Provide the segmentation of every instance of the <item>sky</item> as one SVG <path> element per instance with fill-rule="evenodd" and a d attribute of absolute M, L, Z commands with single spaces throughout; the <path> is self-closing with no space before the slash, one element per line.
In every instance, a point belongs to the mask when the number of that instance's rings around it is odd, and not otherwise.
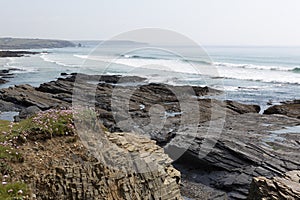
<path fill-rule="evenodd" d="M 171 30 L 187 36 L 199 44 L 208 45 L 245 45 L 300 46 L 300 0 L 0 0 L 1 4 L 0 11 L 0 37 L 42 38 L 76 40 L 105 40 L 124 32 L 142 28 L 151 27 Z"/>

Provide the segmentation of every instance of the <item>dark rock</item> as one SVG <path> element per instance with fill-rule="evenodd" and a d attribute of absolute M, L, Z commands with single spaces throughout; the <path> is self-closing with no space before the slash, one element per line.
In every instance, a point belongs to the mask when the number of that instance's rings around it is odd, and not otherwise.
<path fill-rule="evenodd" d="M 63 73 L 65 72 L 61 73 L 61 76 L 66 76 L 70 74 L 66 73 Z"/>
<path fill-rule="evenodd" d="M 29 85 L 21 85 L 17 86 L 3 89 L 0 90 L 0 99 L 7 102 L 10 102 L 19 106 L 24 107 L 35 106 L 42 110 L 50 109 L 51 108 L 55 105 L 61 105 L 62 107 L 66 107 L 67 103 L 52 97 L 52 95 L 50 94 L 45 93 L 37 91 L 35 88 Z"/>
<path fill-rule="evenodd" d="M 292 101 L 285 102 L 281 105 L 276 105 L 271 107 L 264 111 L 264 114 L 268 115 L 273 114 L 278 114 L 285 115 L 291 117 L 300 119 L 300 100 L 296 100 Z"/>
<path fill-rule="evenodd" d="M 15 111 L 20 111 L 22 107 L 23 106 L 17 105 L 15 104 L 10 102 L 4 101 L 0 99 L 0 112 L 4 112 Z"/>
<path fill-rule="evenodd" d="M 0 84 L 3 84 L 9 82 L 7 80 L 0 78 Z"/>
<path fill-rule="evenodd" d="M 260 110 L 260 106 L 256 105 L 249 105 L 243 104 L 236 102 L 228 100 L 225 101 L 227 108 L 230 108 L 228 109 L 232 110 L 240 114 L 252 112 L 254 113 L 258 113 Z"/>
<path fill-rule="evenodd" d="M 281 129 L 286 126 L 296 126 L 300 124 L 299 119 L 285 117 L 278 115 L 262 115 L 251 113 L 236 115 L 227 115 L 225 125 L 221 135 L 216 134 L 212 131 L 210 135 L 206 135 L 211 128 L 209 123 L 203 123 L 199 129 L 198 133 L 194 139 L 190 139 L 194 132 L 189 136 L 188 129 L 185 135 L 179 135 L 175 137 L 167 148 L 165 148 L 166 152 L 173 151 L 180 149 L 188 149 L 185 153 L 177 162 L 177 168 L 192 182 L 199 182 L 214 188 L 227 192 L 229 199 L 246 199 L 248 195 L 248 191 L 253 177 L 260 176 L 270 177 L 281 175 L 288 171 L 300 169 L 300 156 L 298 151 L 299 143 L 299 133 L 286 133 L 278 135 L 274 135 L 273 131 Z M 201 156 L 207 149 L 201 146 L 208 140 L 217 142 L 214 146 L 209 149 L 208 153 L 205 157 Z"/>
<path fill-rule="evenodd" d="M 11 70 L 3 69 L 5 70 L 0 70 L 0 75 L 2 76 L 4 74 L 10 73 L 8 72 Z"/>
<path fill-rule="evenodd" d="M 71 76 L 72 74 L 74 80 L 76 79 L 77 82 L 83 82 L 92 81 L 109 83 L 116 84 L 127 83 L 131 82 L 132 83 L 140 83 L 145 81 L 147 79 L 145 78 L 144 78 L 136 76 L 130 76 L 112 75 L 89 75 L 78 73 L 71 73 Z"/>
<path fill-rule="evenodd" d="M 38 52 L 21 51 L 0 51 L 0 57 L 21 57 L 25 55 L 31 55 L 38 54 Z"/>
<path fill-rule="evenodd" d="M 41 111 L 41 109 L 40 109 L 36 106 L 29 106 L 31 107 L 24 108 L 20 111 L 19 116 L 20 119 L 25 119 L 32 116 L 37 113 Z"/>
<path fill-rule="evenodd" d="M 179 149 L 187 150 L 177 162 L 177 166 L 185 176 L 186 189 L 190 184 L 195 188 L 202 188 L 199 183 L 208 187 L 218 189 L 220 196 L 226 192 L 231 199 L 243 199 L 247 197 L 252 177 L 259 176 L 271 177 L 300 167 L 298 151 L 300 140 L 297 134 L 284 134 L 274 138 L 274 134 L 270 131 L 280 129 L 284 126 L 294 126 L 300 123 L 299 119 L 276 115 L 259 115 L 259 105 L 247 105 L 231 101 L 222 101 L 211 99 L 205 99 L 204 96 L 220 94 L 222 92 L 206 87 L 193 87 L 193 93 L 189 93 L 189 86 L 173 86 L 162 84 L 146 83 L 143 78 L 133 77 L 85 75 L 78 74 L 46 83 L 37 88 L 26 85 L 18 86 L 0 90 L 0 99 L 24 107 L 35 106 L 42 110 L 58 107 L 70 107 L 72 100 L 78 101 L 80 105 L 87 106 L 95 105 L 98 117 L 109 131 L 142 131 L 157 141 L 159 145 L 164 146 L 166 152 L 175 152 Z M 179 101 L 175 93 L 179 93 L 185 96 L 192 96 L 195 101 L 185 98 L 184 102 L 191 105 L 188 109 L 190 116 L 185 120 L 184 135 L 179 130 L 182 119 L 182 109 Z M 163 127 L 159 130 L 151 127 L 151 113 L 156 113 L 154 106 L 161 106 L 165 112 L 160 113 L 165 120 Z M 205 157 L 201 157 L 202 147 L 205 141 L 216 143 Z M 117 105 L 123 105 L 128 100 L 129 105 L 127 112 L 123 113 L 112 107 L 112 98 Z M 218 123 L 226 120 L 221 135 L 215 134 L 217 128 L 210 124 Z M 190 125 L 195 117 L 199 119 L 199 127 L 197 133 L 191 131 Z M 74 85 L 83 95 L 72 96 Z M 199 104 L 199 112 L 195 108 L 194 102 Z M 132 125 L 127 121 L 128 117 L 132 118 Z M 130 97 L 128 91 L 133 91 Z M 95 81 L 94 85 L 91 81 Z"/>

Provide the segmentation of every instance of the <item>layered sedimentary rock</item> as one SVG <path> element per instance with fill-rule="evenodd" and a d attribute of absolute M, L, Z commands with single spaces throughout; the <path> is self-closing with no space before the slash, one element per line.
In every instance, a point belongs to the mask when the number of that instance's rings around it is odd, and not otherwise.
<path fill-rule="evenodd" d="M 27 109 L 30 105 L 42 110 L 59 107 L 70 107 L 74 97 L 74 85 L 85 95 L 75 95 L 75 100 L 83 104 L 94 105 L 99 119 L 111 132 L 127 132 L 143 130 L 172 156 L 178 151 L 184 151 L 183 155 L 179 158 L 175 164 L 182 174 L 183 180 L 182 188 L 183 194 L 191 198 L 214 199 L 247 199 L 251 182 L 253 177 L 262 176 L 269 178 L 274 176 L 278 176 L 288 171 L 300 169 L 298 148 L 300 141 L 298 132 L 284 132 L 285 127 L 292 127 L 299 126 L 300 122 L 296 115 L 287 113 L 297 113 L 300 109 L 296 107 L 287 111 L 285 115 L 262 115 L 258 114 L 260 108 L 256 105 L 247 105 L 231 101 L 223 101 L 211 99 L 221 92 L 207 87 L 193 87 L 193 93 L 184 93 L 190 89 L 186 86 L 173 86 L 162 84 L 147 83 L 145 79 L 138 77 L 102 76 L 95 76 L 81 75 L 82 79 L 75 80 L 75 76 L 71 76 L 44 84 L 37 88 L 26 85 L 0 90 L 0 100 Z M 199 105 L 188 108 L 196 115 L 191 114 L 186 120 L 182 130 L 181 123 L 183 114 L 181 104 L 174 92 L 188 94 L 194 98 L 184 101 L 191 104 L 195 102 Z M 151 113 L 156 110 L 160 111 L 163 107 L 164 126 L 159 131 L 155 129 L 143 129 L 151 123 Z M 117 112 L 112 104 L 112 98 L 116 105 L 124 105 L 125 100 L 129 102 L 128 113 Z M 198 120 L 198 131 L 191 127 L 195 118 Z M 131 91 L 129 100 L 120 93 L 124 91 Z M 128 117 L 132 119 L 129 124 Z"/>
<path fill-rule="evenodd" d="M 300 199 L 300 171 L 289 171 L 282 176 L 280 177 L 273 177 L 269 179 L 265 177 L 254 177 L 250 189 L 249 200 L 255 200 L 270 199 L 274 200 L 289 199 Z"/>
<path fill-rule="evenodd" d="M 155 142 L 147 138 L 129 133 L 111 133 L 105 132 L 103 136 L 110 142 L 110 147 L 98 149 L 99 153 L 107 152 L 111 163 L 101 159 L 91 152 L 91 148 L 83 144 L 82 139 L 75 135 L 48 138 L 42 137 L 32 137 L 28 136 L 26 141 L 19 149 L 23 156 L 25 162 L 14 164 L 14 177 L 21 177 L 30 187 L 32 194 L 32 198 L 37 199 L 105 199 L 109 200 L 114 199 L 166 199 L 181 199 L 179 186 L 180 182 L 180 172 L 171 166 L 172 161 Z M 94 144 L 88 144 L 94 147 L 96 143 L 96 139 Z"/>
<path fill-rule="evenodd" d="M 248 195 L 248 191 L 253 177 L 260 176 L 270 177 L 279 175 L 288 171 L 300 169 L 299 143 L 300 139 L 299 132 L 288 133 L 283 132 L 277 133 L 278 130 L 285 130 L 284 127 L 293 127 L 300 124 L 299 119 L 289 118 L 284 116 L 274 115 L 267 116 L 251 113 L 247 114 L 227 116 L 225 125 L 220 135 L 207 131 L 212 128 L 207 122 L 206 126 L 203 124 L 198 133 L 187 133 L 184 135 L 175 137 L 172 141 L 172 146 L 169 146 L 170 150 L 175 149 L 188 149 L 182 157 L 177 162 L 175 166 L 179 169 L 186 178 L 192 181 L 205 184 L 222 191 L 225 191 L 230 199 L 246 199 Z M 203 146 L 205 141 L 215 142 L 216 144 L 209 150 L 207 155 L 203 157 L 202 154 L 206 150 Z M 190 134 L 193 140 L 188 139 Z"/>

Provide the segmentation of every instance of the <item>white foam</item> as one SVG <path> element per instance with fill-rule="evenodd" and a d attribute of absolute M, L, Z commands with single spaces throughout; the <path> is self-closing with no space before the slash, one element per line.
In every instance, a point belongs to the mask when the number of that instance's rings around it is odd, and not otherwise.
<path fill-rule="evenodd" d="M 21 67 L 17 66 L 19 67 L 15 67 L 10 71 L 13 71 L 14 74 L 29 73 L 38 72 L 39 70 L 39 69 L 31 67 Z"/>
<path fill-rule="evenodd" d="M 233 64 L 220 64 L 213 63 L 216 65 L 193 64 L 187 63 L 180 60 L 149 59 L 134 59 L 126 58 L 114 59 L 110 57 L 88 56 L 80 57 L 91 60 L 124 65 L 133 67 L 138 68 L 143 68 L 152 69 L 169 72 L 175 72 L 193 74 L 198 74 L 207 75 L 212 77 L 229 78 L 247 80 L 267 82 L 278 83 L 283 83 L 300 84 L 300 74 L 290 72 L 293 67 L 277 67 L 278 70 L 271 70 L 275 68 L 274 66 L 259 66 L 253 65 Z"/>
<path fill-rule="evenodd" d="M 40 58 L 41 58 L 46 62 L 55 63 L 53 64 L 59 65 L 65 67 L 76 67 L 76 65 L 72 65 L 63 63 L 63 62 L 52 59 L 47 55 L 49 54 L 41 54 Z"/>
<path fill-rule="evenodd" d="M 300 84 L 300 74 L 294 73 L 287 71 L 274 71 L 270 70 L 266 71 L 261 71 L 256 69 L 238 68 L 231 68 L 222 66 L 218 66 L 217 68 L 220 75 L 225 78 L 229 78 L 247 80 L 258 81 L 276 83 L 285 83 L 296 84 Z"/>
<path fill-rule="evenodd" d="M 217 72 L 215 68 L 214 67 L 210 65 L 198 64 L 193 64 L 185 62 L 181 60 L 158 59 L 150 59 L 138 58 L 140 59 L 119 58 L 117 59 L 113 57 L 93 56 L 81 56 L 79 57 L 84 58 L 88 60 L 98 61 L 102 62 L 107 63 L 108 66 L 113 66 L 111 65 L 116 64 L 123 65 L 135 68 L 147 69 L 163 71 L 168 72 L 184 73 L 191 74 L 202 74 L 214 76 Z M 90 66 L 85 66 L 88 67 Z"/>
<path fill-rule="evenodd" d="M 228 63 L 224 62 L 214 62 L 213 64 L 216 66 L 238 68 L 254 69 L 261 70 L 271 70 L 286 71 L 290 71 L 298 67 L 299 66 L 281 66 L 263 65 L 245 64 Z"/>
<path fill-rule="evenodd" d="M 75 54 L 72 56 L 83 59 L 88 59 L 89 56 L 87 55 L 81 55 Z"/>

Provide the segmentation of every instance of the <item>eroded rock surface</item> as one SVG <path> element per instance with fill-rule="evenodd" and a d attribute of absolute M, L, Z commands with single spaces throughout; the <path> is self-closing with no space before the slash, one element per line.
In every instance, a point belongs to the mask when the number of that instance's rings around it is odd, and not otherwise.
<path fill-rule="evenodd" d="M 225 191 L 230 199 L 247 199 L 249 188 L 253 177 L 261 176 L 268 177 L 278 176 L 288 171 L 300 169 L 300 157 L 299 153 L 300 131 L 291 133 L 287 132 L 276 132 L 279 130 L 285 130 L 285 127 L 292 127 L 300 125 L 300 119 L 277 115 L 262 115 L 250 113 L 240 115 L 235 115 L 227 116 L 225 125 L 220 135 L 214 133 L 213 131 L 208 134 L 208 130 L 212 128 L 208 124 L 202 124 L 197 134 L 186 132 L 186 135 L 177 135 L 171 142 L 168 151 L 175 151 L 179 149 L 188 149 L 182 157 L 177 161 L 175 166 L 179 169 L 185 178 L 191 181 L 198 182 L 220 190 Z M 215 145 L 211 147 L 208 151 L 203 145 L 206 141 L 215 142 Z M 203 158 L 203 152 L 208 152 Z"/>
<path fill-rule="evenodd" d="M 265 177 L 255 177 L 252 182 L 249 195 L 249 200 L 259 200 L 266 199 L 266 200 L 270 199 L 274 200 L 289 199 L 293 200 L 300 199 L 300 171 L 294 170 L 296 171 L 290 171 L 284 174 L 284 176 L 278 177 L 273 177 L 269 179 Z"/>
<path fill-rule="evenodd" d="M 105 160 L 100 159 L 93 153 L 91 149 L 84 145 L 78 136 L 66 136 L 56 137 L 49 139 L 35 139 L 28 137 L 28 141 L 20 147 L 24 158 L 24 162 L 14 164 L 14 176 L 20 177 L 29 185 L 32 190 L 33 196 L 37 199 L 105 199 L 109 200 L 114 199 L 146 199 L 161 199 L 165 200 L 172 199 L 181 199 L 179 186 L 180 182 L 180 172 L 171 166 L 172 161 L 155 142 L 147 138 L 129 133 L 110 133 L 106 132 L 102 137 L 106 137 L 110 145 L 109 149 L 101 148 L 102 152 L 107 152 L 107 159 L 115 163 L 111 164 Z"/>

